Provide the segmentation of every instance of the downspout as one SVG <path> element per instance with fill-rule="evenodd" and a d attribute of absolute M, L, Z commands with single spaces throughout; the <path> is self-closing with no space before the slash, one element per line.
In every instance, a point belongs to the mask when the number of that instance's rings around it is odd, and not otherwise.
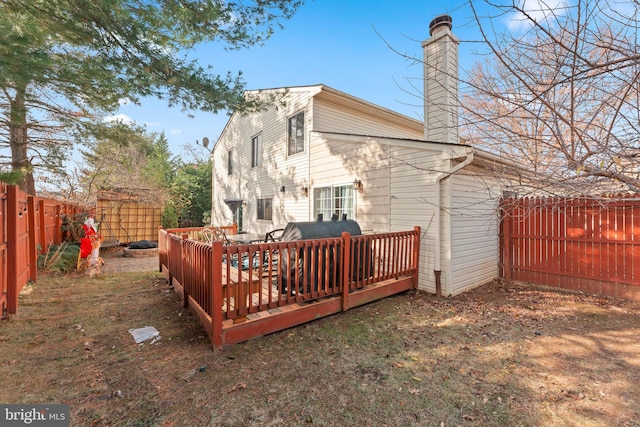
<path fill-rule="evenodd" d="M 435 180 L 435 226 L 434 271 L 436 291 L 436 296 L 441 297 L 442 295 L 441 272 L 441 252 L 442 248 L 441 233 L 442 224 L 441 213 L 442 206 L 441 205 L 441 185 L 442 181 L 470 164 L 474 158 L 474 149 L 468 146 L 466 159 L 449 170 L 438 174 Z"/>

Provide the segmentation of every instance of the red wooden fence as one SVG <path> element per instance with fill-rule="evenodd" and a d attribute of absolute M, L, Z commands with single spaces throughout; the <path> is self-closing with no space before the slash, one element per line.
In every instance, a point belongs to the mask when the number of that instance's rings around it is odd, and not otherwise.
<path fill-rule="evenodd" d="M 606 199 L 570 199 L 550 198 L 506 199 L 502 201 L 501 244 L 501 263 L 502 275 L 507 281 L 516 280 L 626 299 L 640 300 L 640 198 L 636 195 Z"/>
<path fill-rule="evenodd" d="M 63 215 L 75 215 L 80 211 L 78 207 L 55 200 L 38 198 L 20 191 L 17 187 L 0 183 L 0 310 L 12 314 L 17 313 L 18 295 L 27 282 L 37 280 L 37 261 L 38 255 L 44 253 L 51 244 L 59 244 L 62 239 L 61 225 Z"/>
<path fill-rule="evenodd" d="M 8 201 L 7 194 L 7 184 L 0 182 L 0 308 L 3 314 L 7 306 L 8 282 L 8 256 L 7 241 L 8 237 L 7 222 Z"/>

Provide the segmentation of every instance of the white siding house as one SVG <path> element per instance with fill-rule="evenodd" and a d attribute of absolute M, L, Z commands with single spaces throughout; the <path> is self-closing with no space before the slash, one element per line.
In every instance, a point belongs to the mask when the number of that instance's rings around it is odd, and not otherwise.
<path fill-rule="evenodd" d="M 455 295 L 498 277 L 498 200 L 503 190 L 489 167 L 500 160 L 458 142 L 457 116 L 449 105 L 457 98 L 457 82 L 445 76 L 437 85 L 425 84 L 427 104 L 432 103 L 438 108 L 425 106 L 425 123 L 370 103 L 323 85 L 264 90 L 251 93 L 268 95 L 281 94 L 280 101 L 263 111 L 250 114 L 233 113 L 212 152 L 213 169 L 212 224 L 221 225 L 237 222 L 242 229 L 252 233 L 264 233 L 292 222 L 315 220 L 319 212 L 328 221 L 333 213 L 356 220 L 364 232 L 380 232 L 408 230 L 420 225 L 422 231 L 419 288 L 431 292 L 438 290 L 444 295 Z M 457 66 L 457 40 L 451 32 L 451 23 L 445 19 L 432 24 L 430 38 L 423 43 L 425 54 L 425 80 L 442 78 L 436 71 L 444 67 L 448 77 Z M 242 199 L 242 206 L 234 218 L 224 199 Z"/>

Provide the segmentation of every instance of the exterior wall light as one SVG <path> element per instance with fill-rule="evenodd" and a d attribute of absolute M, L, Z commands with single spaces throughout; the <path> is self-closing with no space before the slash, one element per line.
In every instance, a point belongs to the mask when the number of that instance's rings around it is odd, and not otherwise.
<path fill-rule="evenodd" d="M 355 179 L 353 183 L 353 185 L 354 189 L 358 191 L 362 190 L 363 186 L 362 181 L 358 179 Z"/>
<path fill-rule="evenodd" d="M 304 196 L 308 197 L 309 195 L 309 188 L 307 186 L 303 186 L 301 189 L 302 192 Z"/>

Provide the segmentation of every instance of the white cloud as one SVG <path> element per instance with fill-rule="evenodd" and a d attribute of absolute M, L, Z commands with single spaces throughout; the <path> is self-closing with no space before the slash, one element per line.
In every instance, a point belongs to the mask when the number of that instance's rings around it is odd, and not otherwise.
<path fill-rule="evenodd" d="M 177 136 L 182 134 L 184 132 L 180 129 L 170 129 L 169 132 L 170 135 L 173 136 Z"/>
<path fill-rule="evenodd" d="M 104 121 L 109 123 L 114 122 L 119 122 L 125 124 L 131 124 L 135 122 L 130 117 L 125 114 L 118 114 L 116 115 L 108 116 L 104 118 Z"/>
<path fill-rule="evenodd" d="M 523 0 L 516 5 L 525 11 L 528 16 L 520 12 L 515 12 L 508 17 L 506 24 L 511 31 L 516 31 L 528 28 L 532 25 L 531 18 L 536 22 L 541 23 L 551 17 L 565 15 L 569 6 L 566 0 Z"/>
<path fill-rule="evenodd" d="M 144 125 L 147 127 L 155 127 L 160 126 L 160 123 L 158 122 L 144 122 Z"/>

